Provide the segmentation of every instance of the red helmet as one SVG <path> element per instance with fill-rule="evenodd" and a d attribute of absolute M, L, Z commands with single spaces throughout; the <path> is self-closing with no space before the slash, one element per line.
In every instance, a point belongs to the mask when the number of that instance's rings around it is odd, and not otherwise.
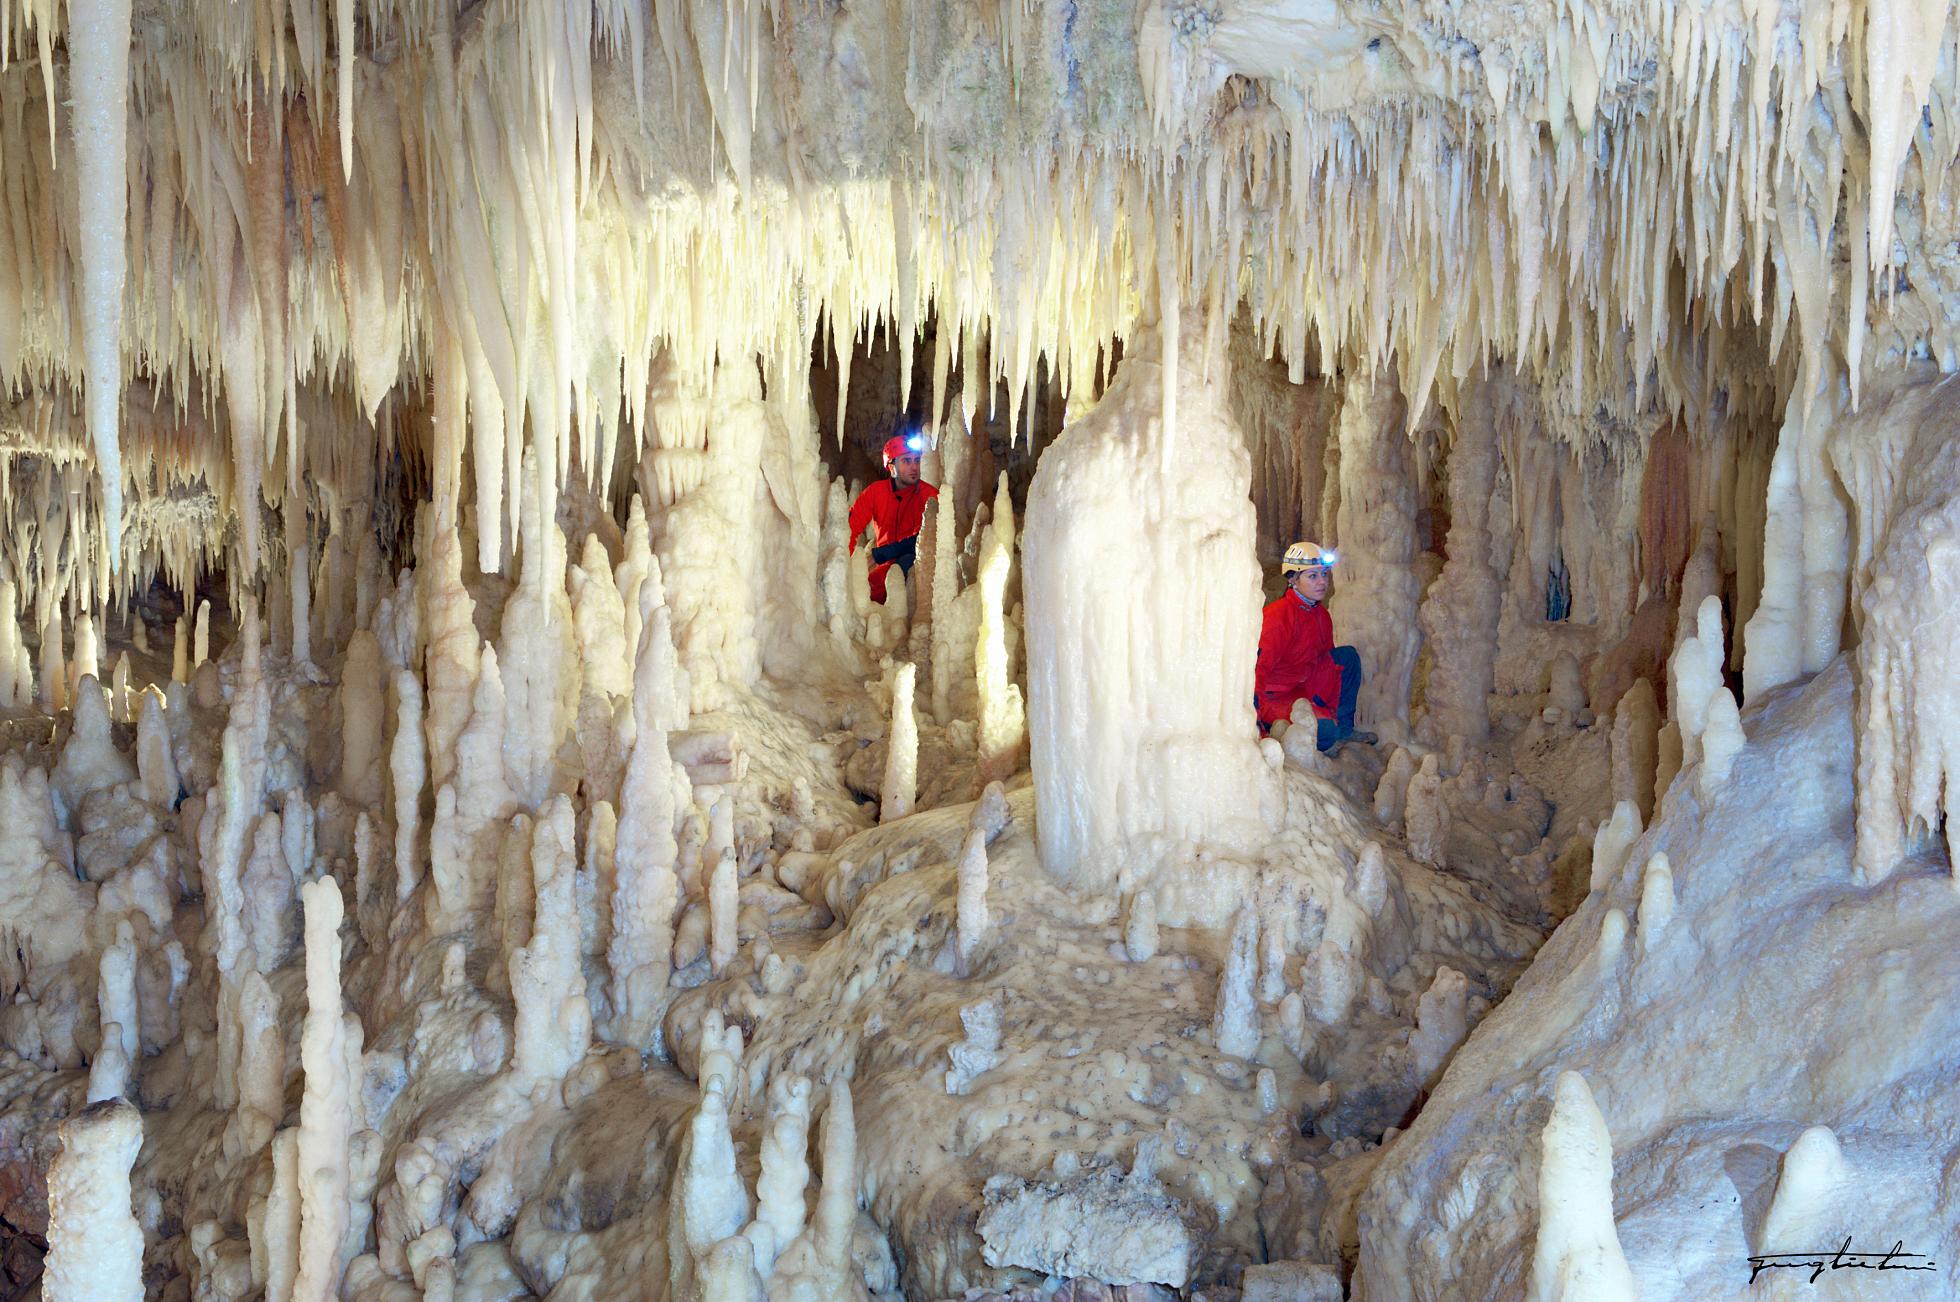
<path fill-rule="evenodd" d="M 919 455 L 923 451 L 925 444 L 923 436 L 915 433 L 907 435 L 896 435 L 888 439 L 883 446 L 883 464 L 888 473 L 897 459 L 909 455 Z"/>

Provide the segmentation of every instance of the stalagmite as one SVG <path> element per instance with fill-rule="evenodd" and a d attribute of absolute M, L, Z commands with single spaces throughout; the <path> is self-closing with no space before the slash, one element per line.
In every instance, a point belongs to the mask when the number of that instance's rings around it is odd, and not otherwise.
<path fill-rule="evenodd" d="M 1345 1022 L 1359 993 L 1356 973 L 1350 957 L 1335 943 L 1324 940 L 1307 955 L 1302 968 L 1302 985 L 1301 994 L 1303 1009 L 1312 1020 L 1324 1026 L 1339 1026 Z"/>
<path fill-rule="evenodd" d="M 1610 744 L 1612 775 L 1611 795 L 1615 802 L 1632 802 L 1643 823 L 1652 821 L 1656 791 L 1659 733 L 1659 708 L 1652 681 L 1643 677 L 1636 680 L 1616 706 Z"/>
<path fill-rule="evenodd" d="M 1166 431 L 1159 406 L 1164 385 L 1147 346 L 1139 346 L 1098 406 L 1044 451 L 1029 493 L 1025 545 L 1030 733 L 1041 860 L 1051 875 L 1081 890 L 1108 891 L 1124 861 L 1147 858 L 1180 840 L 1248 850 L 1262 841 L 1275 779 L 1260 757 L 1251 712 L 1251 670 L 1258 628 L 1258 588 L 1251 559 L 1254 524 L 1246 493 L 1250 465 L 1223 398 L 1224 360 L 1213 358 L 1208 383 L 1201 329 L 1184 337 L 1178 375 L 1180 430 Z M 1110 539 L 1124 540 L 1123 571 L 1151 576 L 1143 586 L 1112 582 Z"/>
<path fill-rule="evenodd" d="M 1385 827 L 1398 828 L 1404 824 L 1407 800 L 1415 773 L 1416 758 L 1408 748 L 1396 746 L 1376 786 L 1373 807 L 1377 821 Z"/>
<path fill-rule="evenodd" d="M 63 635 L 59 616 L 52 614 L 42 625 L 40 633 L 40 687 L 37 703 L 42 710 L 54 714 L 67 707 L 69 698 L 66 685 L 67 678 L 64 665 Z"/>
<path fill-rule="evenodd" d="M 614 569 L 613 580 L 621 603 L 623 652 L 629 659 L 628 669 L 629 677 L 636 666 L 642 628 L 640 597 L 642 587 L 649 579 L 657 564 L 652 556 L 649 531 L 642 497 L 636 492 L 631 499 L 623 544 L 623 558 Z"/>
<path fill-rule="evenodd" d="M 61 1151 L 47 1172 L 48 1254 L 40 1292 L 50 1302 L 136 1302 L 144 1296 L 142 1231 L 132 1211 L 130 1170 L 142 1145 L 143 1125 L 140 1113 L 132 1104 L 118 1099 L 94 1103 L 60 1124 Z"/>
<path fill-rule="evenodd" d="M 117 923 L 115 942 L 102 952 L 98 989 L 99 1024 L 102 1030 L 102 1043 L 89 1073 L 88 1100 L 91 1104 L 125 1095 L 140 1054 L 140 1032 L 135 981 L 136 950 L 134 933 L 128 920 Z"/>
<path fill-rule="evenodd" d="M 977 822 L 970 825 L 957 861 L 956 912 L 956 946 L 958 960 L 963 971 L 967 969 L 975 952 L 986 937 L 990 926 L 990 915 L 987 897 L 989 881 L 986 832 Z"/>
<path fill-rule="evenodd" d="M 161 700 L 154 693 L 144 693 L 137 723 L 136 751 L 138 772 L 145 799 L 160 807 L 169 808 L 175 807 L 182 788 Z"/>
<path fill-rule="evenodd" d="M 1656 948 L 1672 920 L 1676 903 L 1670 863 L 1665 853 L 1655 852 L 1643 870 L 1638 916 L 1640 942 L 1643 952 L 1649 952 Z"/>
<path fill-rule="evenodd" d="M 209 658 L 210 604 L 208 600 L 200 600 L 197 606 L 194 629 L 191 669 L 194 671 L 202 666 Z"/>
<path fill-rule="evenodd" d="M 713 972 L 720 975 L 734 958 L 737 949 L 738 905 L 738 884 L 735 855 L 731 848 L 721 853 L 713 869 L 708 891 L 710 926 L 710 965 Z"/>
<path fill-rule="evenodd" d="M 300 1181 L 300 1232 L 294 1302 L 322 1302 L 337 1296 L 342 1268 L 341 1249 L 348 1228 L 349 1146 L 356 1127 L 355 1095 L 360 1083 L 348 1073 L 348 1044 L 343 1018 L 340 980 L 342 903 L 339 883 L 330 877 L 309 881 L 303 888 L 307 1009 L 301 1032 L 300 1054 L 305 1083 L 301 1101 L 297 1155 L 303 1177 Z"/>
<path fill-rule="evenodd" d="M 279 997 L 257 970 L 246 970 L 238 981 L 237 1010 L 239 1045 L 236 1073 L 238 1105 L 226 1134 L 226 1155 L 235 1159 L 260 1152 L 270 1140 L 285 1112 L 285 1047 Z"/>
<path fill-rule="evenodd" d="M 931 681 L 932 620 L 937 607 L 946 604 L 935 600 L 934 586 L 938 573 L 937 563 L 940 505 L 937 499 L 927 502 L 915 547 L 915 563 L 907 578 L 915 590 L 917 610 L 911 616 L 910 642 L 907 649 L 913 661 L 926 667 L 926 681 L 929 689 Z M 932 462 L 937 462 L 937 454 L 928 450 L 921 476 L 933 483 Z"/>
<path fill-rule="evenodd" d="M 976 1078 L 998 1065 L 1002 1061 L 1001 1044 L 1000 1009 L 996 1001 L 990 999 L 962 1007 L 959 1014 L 964 1038 L 951 1046 L 948 1052 L 952 1064 L 945 1075 L 945 1093 L 956 1096 L 967 1094 Z"/>
<path fill-rule="evenodd" d="M 1388 872 L 1385 856 L 1380 844 L 1371 840 L 1364 845 L 1357 857 L 1352 876 L 1354 898 L 1370 918 L 1379 917 L 1387 903 L 1388 893 Z"/>
<path fill-rule="evenodd" d="M 1452 817 L 1445 796 L 1439 756 L 1432 753 L 1423 758 L 1420 769 L 1409 779 L 1406 810 L 1404 817 L 1411 856 L 1422 862 L 1438 866 L 1444 862 Z"/>
<path fill-rule="evenodd" d="M 931 703 L 934 719 L 942 725 L 951 722 L 957 651 L 954 644 L 953 609 L 959 590 L 956 514 L 952 507 L 952 491 L 949 485 L 947 491 L 927 508 L 937 527 L 933 530 L 931 551 L 923 560 L 930 568 L 930 647 Z"/>
<path fill-rule="evenodd" d="M 857 1215 L 857 1132 L 850 1086 L 841 1075 L 832 1079 L 821 1132 L 821 1178 L 812 1229 L 818 1256 L 833 1272 L 841 1272 L 848 1264 L 851 1237 Z"/>
<path fill-rule="evenodd" d="M 1628 918 L 1622 909 L 1615 907 L 1607 910 L 1602 919 L 1596 948 L 1593 957 L 1595 975 L 1604 980 L 1612 979 L 1625 952 L 1625 941 L 1629 928 Z"/>
<path fill-rule="evenodd" d="M 1463 974 L 1447 966 L 1438 969 L 1428 988 L 1419 998 L 1415 1026 L 1410 1039 L 1411 1062 L 1415 1078 L 1427 1087 L 1433 1084 L 1448 1059 L 1468 1034 L 1467 1012 L 1468 980 Z"/>
<path fill-rule="evenodd" d="M 1717 691 L 1727 692 L 1722 683 L 1722 663 L 1721 608 L 1719 598 L 1711 595 L 1702 601 L 1696 613 L 1695 633 L 1682 638 L 1669 662 L 1670 676 L 1670 721 L 1679 724 L 1683 768 L 1701 759 L 1701 736 L 1707 725 L 1709 708 Z"/>
<path fill-rule="evenodd" d="M 80 683 L 73 710 L 73 729 L 49 778 L 65 807 L 70 813 L 79 812 L 85 798 L 97 791 L 128 781 L 137 776 L 134 768 L 115 743 L 105 696 L 91 677 Z"/>
<path fill-rule="evenodd" d="M 762 1142 L 761 1171 L 756 1187 L 757 1205 L 755 1218 L 743 1231 L 754 1244 L 755 1268 L 765 1277 L 772 1273 L 777 1256 L 803 1231 L 807 1213 L 805 1192 L 810 1176 L 807 1155 L 812 1085 L 806 1077 L 780 1071 L 770 1079 L 768 1126 Z"/>
<path fill-rule="evenodd" d="M 1602 890 L 1615 879 L 1624 867 L 1633 844 L 1638 840 L 1643 830 L 1638 811 L 1631 802 L 1624 800 L 1617 802 L 1610 818 L 1599 826 L 1594 838 L 1590 890 Z"/>
<path fill-rule="evenodd" d="M 613 929 L 607 952 L 614 1023 L 610 1033 L 613 1039 L 642 1046 L 650 1041 L 669 977 L 677 886 L 675 871 L 679 850 L 674 834 L 675 808 L 667 734 L 662 724 L 674 690 L 668 613 L 648 591 L 641 600 L 648 612 L 642 623 L 635 675 L 633 706 L 637 732 L 622 781 L 611 910 Z"/>
<path fill-rule="evenodd" d="M 1699 777 L 1699 788 L 1704 799 L 1711 799 L 1728 779 L 1736 754 L 1742 749 L 1745 739 L 1735 699 L 1726 688 L 1717 688 L 1711 695 L 1707 709 L 1706 726 L 1701 737 L 1702 767 Z"/>
<path fill-rule="evenodd" d="M 512 1067 L 521 1079 L 561 1078 L 587 1051 L 592 1018 L 579 965 L 578 922 L 574 899 L 576 859 L 574 855 L 572 807 L 567 796 L 555 797 L 536 821 L 530 845 L 530 863 L 536 898 L 530 940 L 510 956 L 510 985 L 516 1007 L 512 1030 Z"/>
<path fill-rule="evenodd" d="M 1817 1243 L 1828 1245 L 1830 1240 L 1813 1238 L 1820 1234 L 1828 1235 L 1835 1230 L 1834 1217 L 1853 1175 L 1836 1135 L 1829 1126 L 1817 1125 L 1806 1128 L 1784 1154 L 1774 1194 L 1761 1225 L 1759 1251 L 1763 1253 L 1808 1253 L 1819 1249 L 1802 1245 Z"/>
<path fill-rule="evenodd" d="M 1616 1234 L 1612 1208 L 1612 1149 L 1607 1127 L 1581 1074 L 1567 1070 L 1558 1076 L 1552 1111 L 1543 1131 L 1538 1181 L 1539 1220 L 1526 1294 L 1530 1302 L 1549 1302 L 1582 1298 L 1603 1302 L 1630 1302 L 1639 1295 Z"/>
<path fill-rule="evenodd" d="M 1014 525 L 1005 474 L 999 481 L 994 517 L 983 542 L 978 581 L 982 611 L 976 650 L 976 672 L 979 696 L 981 761 L 980 776 L 985 782 L 1009 777 L 1017 766 L 1027 726 L 1019 687 L 1010 681 L 1006 637 L 1006 589 L 1014 551 Z"/>
<path fill-rule="evenodd" d="M 1825 381 L 1822 395 L 1803 391 L 1801 382 L 1791 392 L 1768 481 L 1761 598 L 1744 631 L 1743 686 L 1745 702 L 1770 688 L 1824 668 L 1838 653 L 1846 603 L 1846 578 L 1850 563 L 1850 520 L 1828 465 L 1827 446 L 1830 434 L 1844 414 L 1845 386 L 1834 376 Z"/>
<path fill-rule="evenodd" d="M 669 1276 L 675 1296 L 696 1296 L 696 1286 L 688 1278 L 691 1271 L 700 1271 L 712 1247 L 739 1233 L 750 1216 L 750 1199 L 737 1170 L 736 1155 L 730 1130 L 729 1095 L 740 1052 L 740 1028 L 723 1029 L 717 1015 L 704 1030 L 703 1062 L 699 1103 L 686 1132 L 676 1174 L 677 1187 L 669 1205 Z M 706 1280 L 701 1282 L 699 1295 L 707 1296 Z"/>
<path fill-rule="evenodd" d="M 456 769 L 458 740 L 470 720 L 476 681 L 480 675 L 481 645 L 474 621 L 475 604 L 462 581 L 462 546 L 454 530 L 437 529 L 432 540 L 434 554 L 430 564 L 418 571 L 425 585 L 423 599 L 428 646 L 425 658 L 427 751 L 430 788 L 438 788 L 453 779 Z"/>
<path fill-rule="evenodd" d="M 100 651 L 93 617 L 85 612 L 74 622 L 73 651 L 70 657 L 66 676 L 71 698 L 83 678 L 101 680 Z"/>
<path fill-rule="evenodd" d="M 112 721 L 118 723 L 135 723 L 132 709 L 132 695 L 130 685 L 130 666 L 128 653 L 124 652 L 118 658 L 113 672 L 110 699 L 110 710 Z"/>
<path fill-rule="evenodd" d="M 891 694 L 891 719 L 887 737 L 887 755 L 879 811 L 879 822 L 888 823 L 902 819 L 912 812 L 916 798 L 918 759 L 918 727 L 914 707 L 916 665 L 902 662 L 894 671 Z"/>
<path fill-rule="evenodd" d="M 1268 918 L 1261 927 L 1259 943 L 1259 970 L 1258 997 L 1262 1005 L 1271 1006 L 1277 1004 L 1287 992 L 1285 980 L 1285 967 L 1289 957 L 1283 924 L 1276 918 Z"/>
<path fill-rule="evenodd" d="M 427 750 L 422 725 L 422 691 L 419 678 L 405 668 L 396 672 L 393 680 L 396 726 L 389 759 L 395 821 L 394 857 L 397 900 L 406 900 L 420 881 L 424 862 L 419 853 L 420 805 L 427 772 Z"/>
<path fill-rule="evenodd" d="M 255 1274 L 260 1273 L 262 1263 L 266 1298 L 292 1299 L 299 1270 L 301 1215 L 298 1173 L 298 1129 L 289 1127 L 276 1134 L 271 1145 L 272 1177 L 256 1225 L 248 1218 L 248 1236 L 252 1239 Z"/>
<path fill-rule="evenodd" d="M 1250 907 L 1242 907 L 1233 926 L 1226 961 L 1220 977 L 1213 1021 L 1214 1036 L 1220 1052 L 1243 1058 L 1252 1058 L 1259 1044 L 1259 1013 L 1254 990 L 1257 962 L 1258 917 Z"/>
<path fill-rule="evenodd" d="M 1124 931 L 1124 944 L 1126 955 L 1131 962 L 1146 962 L 1156 954 L 1159 940 L 1155 895 L 1147 889 L 1136 893 L 1131 899 Z"/>
<path fill-rule="evenodd" d="M 595 533 L 586 537 L 580 562 L 571 569 L 572 606 L 585 688 L 617 697 L 629 694 L 633 664 L 625 633 L 625 609 L 603 546 Z"/>

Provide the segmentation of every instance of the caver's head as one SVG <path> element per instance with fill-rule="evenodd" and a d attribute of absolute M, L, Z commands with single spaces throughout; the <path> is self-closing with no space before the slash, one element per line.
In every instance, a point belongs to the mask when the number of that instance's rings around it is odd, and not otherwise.
<path fill-rule="evenodd" d="M 1289 586 L 1303 598 L 1315 602 L 1324 601 L 1331 585 L 1332 570 L 1336 557 L 1333 552 L 1322 549 L 1317 542 L 1302 540 L 1289 547 L 1282 561 L 1282 572 Z"/>
<path fill-rule="evenodd" d="M 919 483 L 921 471 L 921 456 L 925 441 L 921 435 L 914 433 L 906 435 L 896 435 L 886 441 L 883 450 L 883 459 L 885 467 L 901 487 L 910 487 Z"/>

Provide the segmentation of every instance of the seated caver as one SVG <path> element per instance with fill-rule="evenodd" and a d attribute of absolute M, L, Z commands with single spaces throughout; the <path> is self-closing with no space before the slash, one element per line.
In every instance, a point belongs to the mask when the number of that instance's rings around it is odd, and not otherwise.
<path fill-rule="evenodd" d="M 1317 721 L 1317 749 L 1330 752 L 1349 739 L 1375 743 L 1375 735 L 1354 728 L 1355 704 L 1363 676 L 1357 651 L 1351 646 L 1334 646 L 1331 617 L 1325 607 L 1335 556 L 1310 540 L 1289 546 L 1281 565 L 1288 589 L 1265 607 L 1255 673 L 1256 710 L 1262 734 L 1275 722 L 1289 719 L 1296 701 L 1307 700 Z"/>
<path fill-rule="evenodd" d="M 921 454 L 925 445 L 922 435 L 894 436 L 883 446 L 883 461 L 888 477 L 867 486 L 853 504 L 848 519 L 850 533 L 849 550 L 854 553 L 868 524 L 873 530 L 869 587 L 872 601 L 885 603 L 887 574 L 894 564 L 907 576 L 913 564 L 926 504 L 939 495 L 935 486 L 921 481 Z"/>

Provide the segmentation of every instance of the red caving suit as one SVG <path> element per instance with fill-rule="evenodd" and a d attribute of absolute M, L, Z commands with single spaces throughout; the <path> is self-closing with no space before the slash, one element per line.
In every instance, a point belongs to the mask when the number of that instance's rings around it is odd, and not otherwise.
<path fill-rule="evenodd" d="M 1262 727 L 1289 718 L 1294 701 L 1307 698 L 1318 718 L 1334 719 L 1341 691 L 1343 672 L 1330 654 L 1334 645 L 1331 618 L 1323 604 L 1310 605 L 1290 588 L 1265 607 L 1255 672 L 1256 715 Z"/>
<path fill-rule="evenodd" d="M 887 571 L 897 562 L 894 558 L 878 561 L 876 553 L 893 545 L 916 537 L 920 531 L 926 504 L 938 496 L 937 488 L 922 480 L 910 489 L 899 489 L 890 475 L 865 487 L 849 512 L 850 551 L 854 552 L 867 524 L 874 525 L 872 550 L 875 563 L 869 571 L 869 589 L 872 600 L 880 604 L 885 603 Z"/>

